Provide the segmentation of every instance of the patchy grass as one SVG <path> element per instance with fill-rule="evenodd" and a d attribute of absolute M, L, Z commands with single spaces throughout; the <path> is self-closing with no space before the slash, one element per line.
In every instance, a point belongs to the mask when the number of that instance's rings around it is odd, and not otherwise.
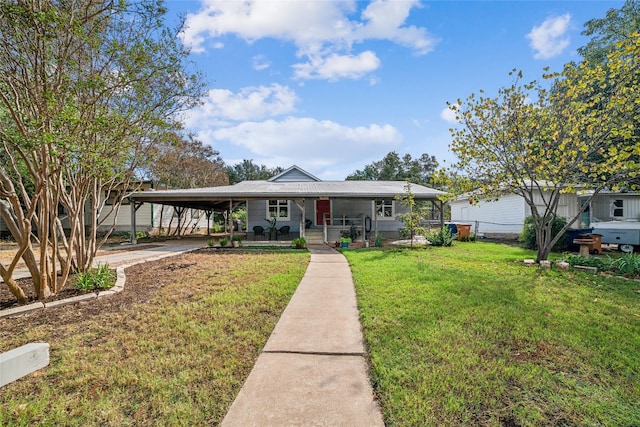
<path fill-rule="evenodd" d="M 457 243 L 453 248 L 392 249 L 344 252 L 351 265 L 357 292 L 364 332 L 371 359 L 371 375 L 388 426 L 463 425 L 498 426 L 546 426 L 550 425 L 587 426 L 640 426 L 640 282 L 522 266 L 522 259 L 535 257 L 532 252 L 516 247 L 486 243 Z"/>
<path fill-rule="evenodd" d="M 251 369 L 279 317 L 303 275 L 309 259 L 307 252 L 217 253 L 210 250 L 127 268 L 128 280 L 123 293 L 82 305 L 42 310 L 20 318 L 2 320 L 0 326 L 0 352 L 31 342 L 46 342 L 50 344 L 51 364 L 46 368 L 4 387 L 0 396 L 0 426 L 32 425 L 101 426 L 168 425 L 218 425 L 221 421 Z"/>

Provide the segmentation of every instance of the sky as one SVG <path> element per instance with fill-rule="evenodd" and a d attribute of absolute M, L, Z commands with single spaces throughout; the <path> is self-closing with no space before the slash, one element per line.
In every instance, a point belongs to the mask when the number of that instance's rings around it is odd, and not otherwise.
<path fill-rule="evenodd" d="M 587 20 L 604 17 L 607 10 L 621 8 L 624 1 L 439 1 L 223 0 L 167 0 L 169 26 L 184 20 L 185 26 L 179 38 L 191 51 L 189 58 L 206 77 L 207 91 L 202 105 L 184 113 L 184 125 L 204 143 L 215 148 L 228 166 L 248 159 L 271 168 L 297 165 L 323 180 L 340 180 L 393 151 L 416 158 L 425 153 L 436 157 L 441 166 L 450 165 L 456 158 L 448 149 L 451 139 L 450 128 L 457 125 L 446 105 L 483 90 L 491 95 L 514 82 L 509 72 L 515 69 L 524 71 L 524 81 L 540 80 L 545 68 L 560 72 L 565 63 L 581 59 L 576 50 L 589 41 L 581 33 Z"/>

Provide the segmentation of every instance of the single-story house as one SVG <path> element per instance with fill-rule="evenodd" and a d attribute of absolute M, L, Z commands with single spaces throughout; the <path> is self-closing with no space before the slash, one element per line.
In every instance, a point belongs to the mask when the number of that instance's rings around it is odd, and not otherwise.
<path fill-rule="evenodd" d="M 507 194 L 494 201 L 481 200 L 477 201 L 471 200 L 466 196 L 450 202 L 452 222 L 472 224 L 472 229 L 480 235 L 499 237 L 517 237 L 523 229 L 525 218 L 531 215 L 530 207 L 526 203 L 523 197 L 513 194 Z M 590 228 L 595 222 L 640 220 L 640 193 L 624 193 L 607 191 L 598 193 L 581 215 L 578 221 L 571 226 L 575 228 Z M 561 195 L 558 207 L 558 216 L 572 219 L 587 200 L 590 194 L 585 191 L 575 193 L 566 193 Z M 542 193 L 537 194 L 538 205 L 542 206 Z"/>
<path fill-rule="evenodd" d="M 310 242 L 332 242 L 340 239 L 342 232 L 353 228 L 360 238 L 364 239 L 376 234 L 385 237 L 396 237 L 404 224 L 396 217 L 407 210 L 394 198 L 406 192 L 406 181 L 323 181 L 295 165 L 268 180 L 244 181 L 233 185 L 208 188 L 135 192 L 129 198 L 136 209 L 146 203 L 169 205 L 183 209 L 199 209 L 205 211 L 233 211 L 238 205 L 246 203 L 247 213 L 246 231 L 249 239 L 291 239 L 302 236 Z M 441 214 L 443 204 L 438 198 L 444 192 L 412 183 L 410 187 L 416 201 L 421 200 L 432 201 Z M 132 212 L 132 235 L 134 235 L 137 221 L 134 208 Z"/>

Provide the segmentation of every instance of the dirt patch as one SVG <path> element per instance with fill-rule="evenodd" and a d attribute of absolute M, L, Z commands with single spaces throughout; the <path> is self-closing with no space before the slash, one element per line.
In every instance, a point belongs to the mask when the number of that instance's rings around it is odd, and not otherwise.
<path fill-rule="evenodd" d="M 105 312 L 115 313 L 124 311 L 138 304 L 142 304 L 151 300 L 166 284 L 175 282 L 176 276 L 175 266 L 190 268 L 203 263 L 203 255 L 196 252 L 167 258 L 162 260 L 144 263 L 129 267 L 125 271 L 127 278 L 124 290 L 117 294 L 74 304 L 58 307 L 42 309 L 0 320 L 0 342 L 3 336 L 7 337 L 17 330 L 24 328 L 31 328 L 49 324 L 63 325 L 81 322 L 89 318 Z M 73 296 L 82 293 L 70 288 L 64 297 Z M 59 333 L 64 334 L 65 328 L 55 328 Z"/>

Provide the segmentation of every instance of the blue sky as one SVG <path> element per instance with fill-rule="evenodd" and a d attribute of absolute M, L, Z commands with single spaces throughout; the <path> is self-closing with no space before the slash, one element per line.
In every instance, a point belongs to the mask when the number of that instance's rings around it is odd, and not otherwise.
<path fill-rule="evenodd" d="M 270 167 L 298 165 L 324 180 L 338 180 L 393 151 L 417 157 L 424 153 L 433 154 L 442 166 L 456 160 L 448 149 L 453 123 L 445 105 L 483 89 L 490 94 L 512 82 L 509 72 L 513 69 L 524 70 L 524 81 L 540 79 L 544 66 L 559 72 L 565 63 L 579 59 L 576 50 L 589 40 L 580 35 L 587 20 L 604 17 L 607 9 L 622 7 L 623 1 L 398 1 L 262 0 L 244 1 L 235 0 L 167 1 L 170 23 L 184 15 L 186 26 L 180 39 L 192 49 L 191 58 L 206 76 L 208 92 L 203 105 L 184 114 L 185 124 L 200 140 L 219 151 L 226 164 L 235 164 L 246 158 Z"/>

